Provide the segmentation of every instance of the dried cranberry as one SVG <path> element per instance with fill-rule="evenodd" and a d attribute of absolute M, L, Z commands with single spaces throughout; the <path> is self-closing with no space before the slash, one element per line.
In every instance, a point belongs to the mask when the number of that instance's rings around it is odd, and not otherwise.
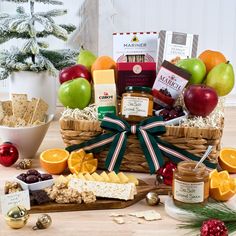
<path fill-rule="evenodd" d="M 162 118 L 165 118 L 169 116 L 169 110 L 165 109 L 162 109 L 164 110 L 160 111 L 159 115 L 162 116 L 164 117 Z"/>
<path fill-rule="evenodd" d="M 172 119 L 179 117 L 178 116 L 178 112 L 177 111 L 173 109 L 173 111 L 172 109 L 169 113 L 169 118 Z"/>

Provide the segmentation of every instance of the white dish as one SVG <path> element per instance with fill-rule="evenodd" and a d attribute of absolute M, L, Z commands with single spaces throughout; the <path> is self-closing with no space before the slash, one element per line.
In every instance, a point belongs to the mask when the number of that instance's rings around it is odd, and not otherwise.
<path fill-rule="evenodd" d="M 180 124 L 180 121 L 188 117 L 188 114 L 184 109 L 183 113 L 184 111 L 184 115 L 176 118 L 175 119 L 167 120 L 169 121 L 164 121 L 165 125 L 176 125 Z M 158 116 L 159 116 L 159 113 L 164 109 L 160 109 L 162 110 L 155 111 L 155 115 Z"/>
<path fill-rule="evenodd" d="M 10 142 L 14 144 L 17 148 L 19 152 L 20 158 L 30 158 L 34 157 L 38 149 L 41 144 L 48 129 L 50 124 L 54 117 L 54 115 L 48 115 L 46 123 L 41 125 L 29 127 L 19 127 L 13 128 L 15 127 L 0 126 L 0 137 L 1 141 L 6 142 Z"/>
<path fill-rule="evenodd" d="M 44 189 L 53 185 L 54 181 L 54 179 L 53 178 L 48 180 L 41 181 L 34 183 L 28 184 L 21 180 L 16 177 L 19 175 L 15 176 L 15 178 L 14 178 L 16 182 L 20 184 L 23 190 L 32 190 L 30 191 L 40 190 Z M 39 172 L 42 174 L 45 174 L 43 173 Z"/>

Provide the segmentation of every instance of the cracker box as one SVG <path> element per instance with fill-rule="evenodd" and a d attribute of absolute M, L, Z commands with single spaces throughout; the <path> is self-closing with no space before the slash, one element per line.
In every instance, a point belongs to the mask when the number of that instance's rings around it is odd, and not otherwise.
<path fill-rule="evenodd" d="M 131 33 L 114 33 L 113 36 L 113 58 L 116 62 L 120 63 L 121 62 L 156 62 L 157 57 L 157 53 L 158 33 L 156 32 L 135 32 Z"/>
<path fill-rule="evenodd" d="M 161 30 L 159 34 L 159 41 L 158 48 L 159 46 L 158 55 L 158 63 L 157 68 L 159 69 L 163 61 L 166 60 L 172 62 L 173 64 L 176 60 L 188 58 L 192 58 L 196 57 L 197 52 L 198 40 L 198 35 L 185 33 L 176 32 Z"/>

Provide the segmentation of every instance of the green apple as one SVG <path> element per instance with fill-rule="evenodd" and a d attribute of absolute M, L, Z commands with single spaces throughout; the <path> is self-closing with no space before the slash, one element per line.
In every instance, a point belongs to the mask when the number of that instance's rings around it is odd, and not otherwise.
<path fill-rule="evenodd" d="M 91 51 L 87 50 L 81 49 L 77 59 L 77 64 L 79 64 L 84 65 L 91 73 L 91 67 L 94 62 L 97 58 Z"/>
<path fill-rule="evenodd" d="M 206 73 L 206 69 L 205 65 L 202 60 L 195 58 L 190 58 L 186 59 L 183 59 L 179 61 L 176 65 L 181 68 L 186 70 L 187 71 L 192 75 L 189 81 L 190 84 L 201 84 L 203 81 L 205 77 Z"/>
<path fill-rule="evenodd" d="M 232 65 L 228 62 L 226 63 L 221 63 L 217 65 L 209 72 L 205 81 L 205 84 L 215 89 L 219 97 L 220 96 L 224 96 L 231 92 L 234 86 L 234 71 Z"/>
<path fill-rule="evenodd" d="M 66 107 L 72 108 L 72 109 L 76 108 L 83 109 L 87 106 L 89 105 L 91 98 L 91 91 L 92 91 L 90 83 L 86 79 L 82 78 L 78 78 L 76 79 L 70 80 L 61 84 L 58 93 L 58 97 L 60 102 Z"/>

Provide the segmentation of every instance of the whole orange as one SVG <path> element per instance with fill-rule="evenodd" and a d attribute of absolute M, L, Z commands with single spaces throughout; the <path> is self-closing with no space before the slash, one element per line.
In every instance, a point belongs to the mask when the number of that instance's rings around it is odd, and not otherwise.
<path fill-rule="evenodd" d="M 201 59 L 204 63 L 205 64 L 207 73 L 214 67 L 219 64 L 227 62 L 227 61 L 224 55 L 220 52 L 219 51 L 205 50 L 199 55 L 199 59 Z"/>
<path fill-rule="evenodd" d="M 98 57 L 92 65 L 91 70 L 92 75 L 93 73 L 93 71 L 96 70 L 101 70 L 114 69 L 116 72 L 117 65 L 116 67 L 116 63 L 111 57 L 107 56 L 102 56 Z"/>

